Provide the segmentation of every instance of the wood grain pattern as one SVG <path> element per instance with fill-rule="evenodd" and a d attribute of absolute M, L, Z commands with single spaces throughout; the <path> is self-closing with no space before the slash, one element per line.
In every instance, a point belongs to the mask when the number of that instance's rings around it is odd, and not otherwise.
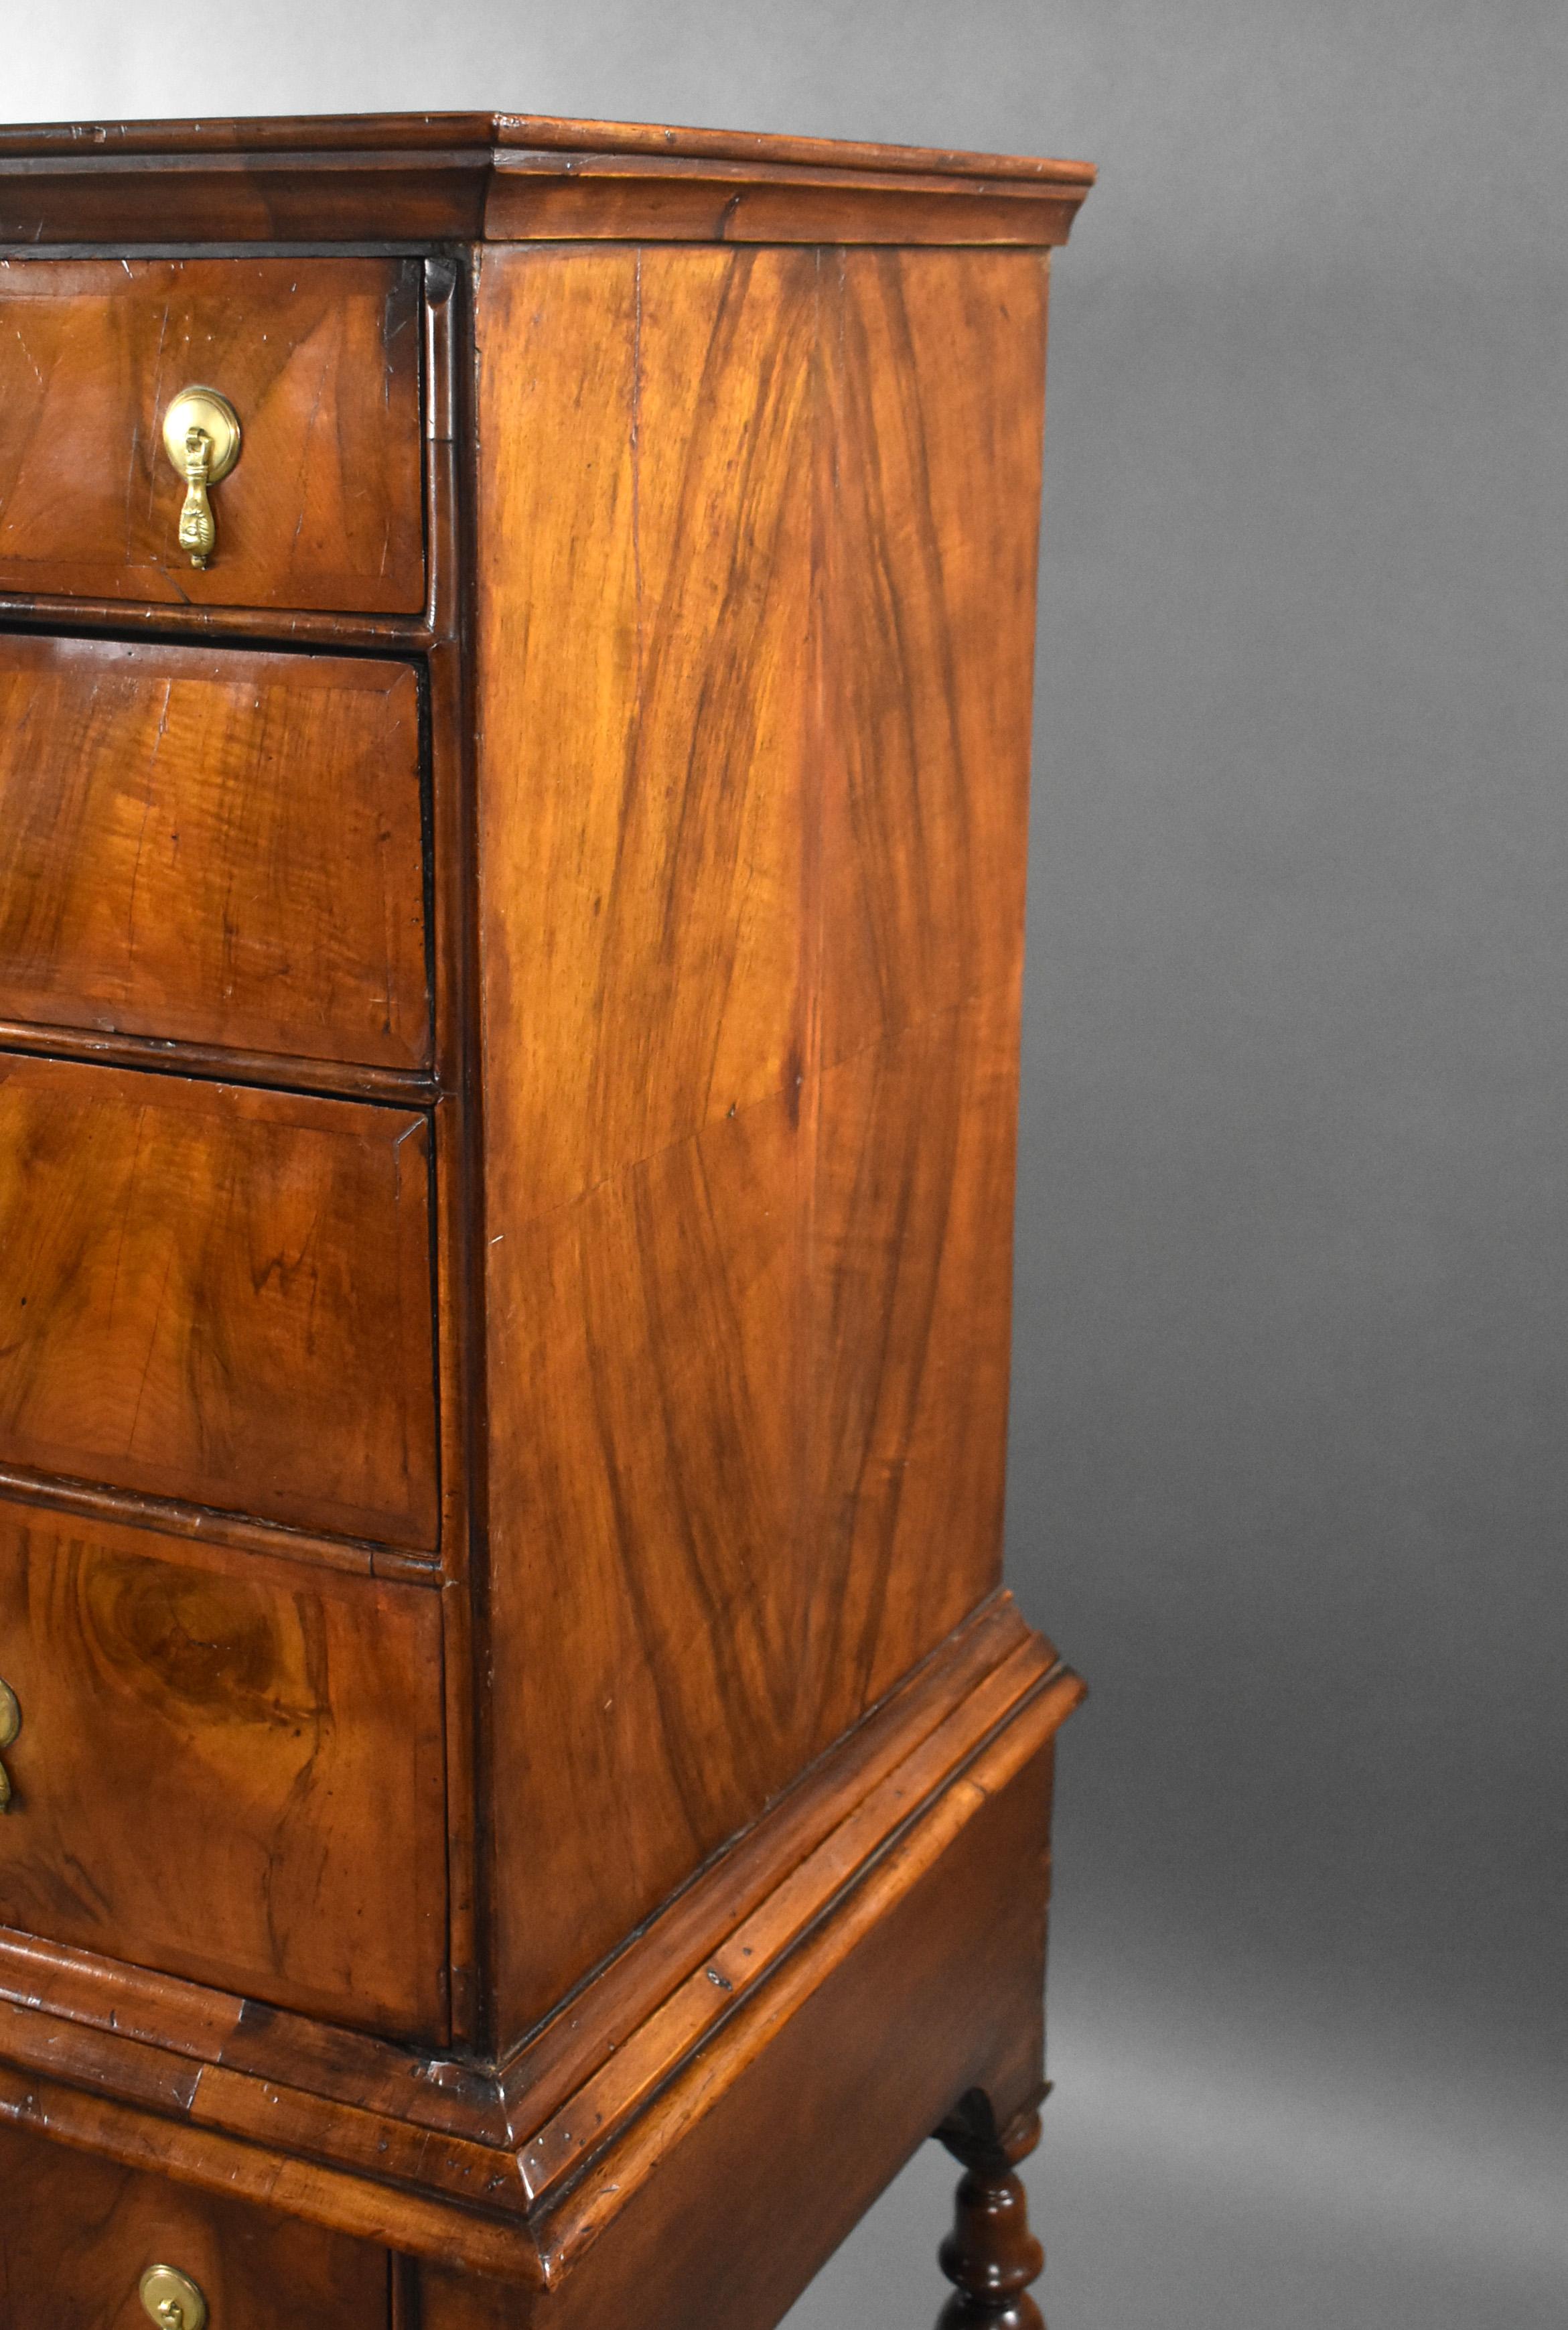
<path fill-rule="evenodd" d="M 417 611 L 424 602 L 417 263 L 389 259 L 56 260 L 0 260 L 0 590 L 220 606 Z M 192 568 L 175 536 L 184 488 L 162 447 L 162 415 L 173 396 L 194 381 L 219 387 L 240 412 L 244 441 L 237 468 L 213 491 L 219 545 L 206 570 Z"/>
<path fill-rule="evenodd" d="M 445 1840 L 437 1602 L 430 1593 L 175 1542 L 146 1530 L 82 1525 L 0 1501 L 0 1670 L 21 1702 L 24 1728 L 5 1760 L 16 1794 L 0 1830 L 0 1924 L 243 1992 L 258 2001 L 436 2041 L 444 2030 Z"/>
<path fill-rule="evenodd" d="M 418 682 L 411 667 L 373 661 L 11 636 L 0 639 L 0 823 L 8 843 L 0 863 L 0 1018 L 392 1067 L 421 1066 L 429 1054 Z"/>
<path fill-rule="evenodd" d="M 478 658 L 493 1625 L 499 1672 L 529 1678 L 525 1727 L 496 1710 L 496 1962 L 505 2039 L 516 2033 L 957 1623 L 995 1580 L 1000 1547 L 1016 1036 L 1044 304 L 1044 270 L 1032 255 L 620 251 L 487 255 L 479 283 L 480 542 L 488 544 Z"/>
<path fill-rule="evenodd" d="M 213 2330 L 388 2330 L 389 2263 L 385 2251 L 234 2202 L 203 2194 L 0 2126 L 0 2314 L 16 2330 L 53 2324 L 64 2330 L 148 2330 L 137 2293 L 141 2274 L 154 2263 L 170 2263 L 194 2279 L 207 2299 Z"/>
<path fill-rule="evenodd" d="M 818 798 L 816 1136 L 812 1341 L 832 1388 L 820 1395 L 819 1495 L 825 1520 L 811 1664 L 826 1677 L 825 1731 L 874 1700 L 999 1577 L 1011 1320 L 1012 1236 L 1047 282 L 1044 262 L 1025 254 L 865 253 L 846 257 L 834 308 L 838 360 L 826 370 L 831 459 L 821 554 L 823 772 Z"/>
<path fill-rule="evenodd" d="M 0 1461 L 317 1529 L 429 1548 L 438 1522 L 426 1119 L 401 1111 L 0 1054 Z"/>

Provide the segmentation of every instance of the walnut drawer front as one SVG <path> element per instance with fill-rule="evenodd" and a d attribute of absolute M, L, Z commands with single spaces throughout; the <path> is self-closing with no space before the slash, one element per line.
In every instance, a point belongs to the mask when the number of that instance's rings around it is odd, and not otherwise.
<path fill-rule="evenodd" d="M 211 2196 L 14 2129 L 0 2126 L 0 2295 L 7 2330 L 150 2330 L 138 2291 L 146 2271 L 165 2265 L 188 2278 L 203 2298 L 210 2330 L 386 2330 L 390 2316 L 390 2259 L 383 2249 L 234 2201 Z"/>
<path fill-rule="evenodd" d="M 419 332 L 420 266 L 402 259 L 0 260 L 0 592 L 99 600 L 365 611 L 419 611 L 425 593 Z M 177 535 L 186 488 L 164 447 L 163 417 L 175 396 L 194 384 L 218 390 L 234 408 L 242 431 L 238 463 L 210 493 L 217 543 L 206 567 L 194 567 Z"/>
<path fill-rule="evenodd" d="M 0 1750 L 11 1803 L 0 1824 L 0 1924 L 292 2010 L 439 2043 L 445 2026 L 446 1876 L 439 1596 L 428 1588 L 182 1540 L 158 1531 L 67 1515 L 0 1499 L 0 1675 L 21 1711 L 14 1742 Z"/>
<path fill-rule="evenodd" d="M 0 647 L 0 1018 L 396 1068 L 421 1066 L 430 1053 L 418 682 L 411 667 L 386 661 L 5 636 Z"/>
<path fill-rule="evenodd" d="M 427 1119 L 402 1109 L 228 1086 L 165 1075 L 0 1055 L 0 1463 L 420 1549 L 436 1544 L 438 1508 Z"/>

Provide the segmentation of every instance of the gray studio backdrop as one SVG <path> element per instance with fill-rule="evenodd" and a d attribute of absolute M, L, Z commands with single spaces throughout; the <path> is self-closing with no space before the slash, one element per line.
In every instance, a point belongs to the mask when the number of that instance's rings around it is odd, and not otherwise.
<path fill-rule="evenodd" d="M 1568 461 L 1568 11 L 1558 5 L 1373 0 L 1023 0 L 499 5 L 499 0 L 240 0 L 194 43 L 146 0 L 36 8 L 5 0 L 0 112 L 11 118 L 485 105 L 1087 155 L 1103 176 L 1055 270 L 1018 1259 L 1010 1564 L 1023 1602 L 1092 1681 L 1062 1755 L 1050 2136 L 1030 2179 L 1053 2258 L 1044 2288 L 1053 2330 L 1559 2330 L 1568 2317 L 1563 1628 L 1567 772 Z M 923 2156 L 799 2306 L 790 2330 L 908 2330 L 932 2318 L 949 2169 Z"/>

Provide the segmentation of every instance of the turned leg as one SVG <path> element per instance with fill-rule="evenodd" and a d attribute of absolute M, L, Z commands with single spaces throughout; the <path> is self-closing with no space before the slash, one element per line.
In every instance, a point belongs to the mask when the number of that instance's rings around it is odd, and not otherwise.
<path fill-rule="evenodd" d="M 938 2251 L 941 2269 L 956 2287 L 940 2316 L 937 2330 L 1044 2330 L 1044 2321 L 1028 2290 L 1044 2266 L 1044 2250 L 1028 2228 L 1026 2196 L 1015 2167 L 1036 2146 L 1042 2130 L 1038 2110 L 1031 2110 L 998 2131 L 987 2099 L 975 2093 L 937 2130 L 938 2137 L 966 2168 L 958 2188 L 954 2229 Z"/>

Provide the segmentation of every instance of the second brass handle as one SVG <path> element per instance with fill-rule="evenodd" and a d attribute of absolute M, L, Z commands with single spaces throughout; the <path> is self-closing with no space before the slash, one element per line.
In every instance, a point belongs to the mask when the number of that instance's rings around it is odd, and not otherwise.
<path fill-rule="evenodd" d="M 176 2268 L 156 2263 L 144 2274 L 138 2289 L 143 2309 L 159 2330 L 203 2330 L 209 2316 L 206 2301 L 198 2285 Z"/>
<path fill-rule="evenodd" d="M 218 390 L 193 384 L 175 395 L 163 419 L 163 440 L 169 459 L 185 483 L 186 492 L 178 524 L 178 543 L 194 566 L 204 569 L 216 545 L 216 526 L 208 490 L 227 476 L 239 458 L 241 438 L 241 425 L 233 406 Z"/>

